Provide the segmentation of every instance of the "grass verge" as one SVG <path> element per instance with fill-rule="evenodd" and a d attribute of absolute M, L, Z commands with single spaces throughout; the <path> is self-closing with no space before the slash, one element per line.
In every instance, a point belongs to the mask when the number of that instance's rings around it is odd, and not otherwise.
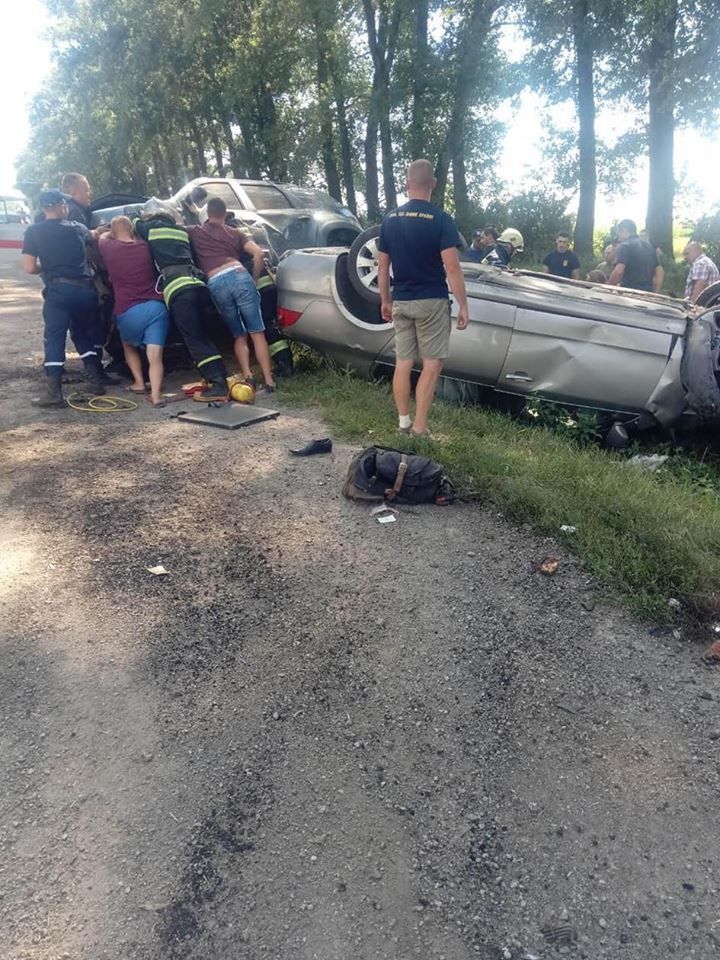
<path fill-rule="evenodd" d="M 316 406 L 338 435 L 366 445 L 376 443 L 424 453 L 443 463 L 462 497 L 489 498 L 513 519 L 529 522 L 537 531 L 558 537 L 614 595 L 640 616 L 668 621 L 671 615 L 667 600 L 676 597 L 701 618 L 720 615 L 720 498 L 716 489 L 670 469 L 646 474 L 603 450 L 592 446 L 582 447 L 545 429 L 519 424 L 503 414 L 483 408 L 461 408 L 438 403 L 432 413 L 432 428 L 441 442 L 416 441 L 398 437 L 394 407 L 388 385 L 367 383 L 342 372 L 320 369 L 283 383 L 283 397 L 299 404 Z M 559 529 L 563 523 L 577 528 L 576 534 L 562 535 Z"/>

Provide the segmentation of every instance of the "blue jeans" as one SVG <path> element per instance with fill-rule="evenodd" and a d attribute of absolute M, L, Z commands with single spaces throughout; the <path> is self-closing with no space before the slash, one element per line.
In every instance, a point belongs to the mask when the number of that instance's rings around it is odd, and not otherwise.
<path fill-rule="evenodd" d="M 92 366 L 98 362 L 94 341 L 96 329 L 97 295 L 94 286 L 78 286 L 60 281 L 48 283 L 43 309 L 44 327 L 44 362 L 45 370 L 48 375 L 61 375 L 65 360 L 65 348 L 68 331 L 71 330 L 71 338 L 80 357 L 86 366 Z"/>
<path fill-rule="evenodd" d="M 261 333 L 265 330 L 260 307 L 260 295 L 248 271 L 236 269 L 217 275 L 209 279 L 208 284 L 214 302 L 222 318 L 234 337 L 245 335 L 249 333 Z"/>

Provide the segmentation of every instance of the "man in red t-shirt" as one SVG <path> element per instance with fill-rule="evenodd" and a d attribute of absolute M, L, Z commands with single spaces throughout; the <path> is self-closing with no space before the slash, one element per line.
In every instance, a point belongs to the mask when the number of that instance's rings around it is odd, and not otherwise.
<path fill-rule="evenodd" d="M 246 381 L 253 382 L 250 366 L 248 334 L 252 340 L 254 351 L 264 377 L 266 393 L 275 391 L 270 358 L 260 306 L 260 295 L 255 284 L 263 268 L 264 254 L 262 248 L 240 231 L 225 224 L 226 206 L 222 199 L 213 196 L 207 203 L 207 219 L 203 226 L 187 226 L 197 263 L 208 278 L 208 287 L 219 313 L 234 337 L 234 352 Z M 238 258 L 244 252 L 253 256 L 253 275 L 249 274 Z"/>
<path fill-rule="evenodd" d="M 114 291 L 116 319 L 127 364 L 133 374 L 134 382 L 128 389 L 134 392 L 144 394 L 146 390 L 138 347 L 145 347 L 148 361 L 152 404 L 163 407 L 162 386 L 164 371 L 162 356 L 169 325 L 169 314 L 161 293 L 156 290 L 157 280 L 149 245 L 135 236 L 130 218 L 118 216 L 111 221 L 110 232 L 99 238 L 99 249 Z"/>

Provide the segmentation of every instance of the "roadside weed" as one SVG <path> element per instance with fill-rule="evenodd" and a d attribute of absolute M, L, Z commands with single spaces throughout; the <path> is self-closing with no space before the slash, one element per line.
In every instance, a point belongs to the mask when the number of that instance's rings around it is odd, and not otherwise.
<path fill-rule="evenodd" d="M 513 519 L 530 523 L 539 532 L 561 538 L 608 590 L 641 616 L 668 619 L 667 598 L 676 597 L 700 614 L 720 614 L 720 476 L 712 464 L 701 464 L 687 457 L 670 458 L 668 467 L 648 474 L 632 467 L 622 455 L 612 454 L 590 443 L 598 426 L 590 421 L 560 430 L 521 424 L 498 412 L 478 407 L 459 407 L 438 403 L 433 409 L 431 428 L 441 442 L 416 441 L 398 436 L 391 394 L 388 385 L 367 383 L 345 372 L 327 370 L 299 376 L 283 385 L 283 396 L 292 402 L 316 405 L 337 434 L 364 444 L 377 443 L 425 453 L 443 463 L 462 497 L 491 499 Z M 563 523 L 578 528 L 576 533 L 564 539 L 559 529 Z M 552 416 L 565 417 L 559 409 Z"/>

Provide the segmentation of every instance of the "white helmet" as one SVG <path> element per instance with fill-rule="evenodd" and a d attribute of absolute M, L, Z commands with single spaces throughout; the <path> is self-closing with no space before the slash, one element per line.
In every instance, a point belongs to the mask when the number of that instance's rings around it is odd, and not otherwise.
<path fill-rule="evenodd" d="M 524 248 L 524 240 L 522 235 L 516 228 L 507 228 L 502 232 L 498 238 L 498 242 L 511 244 L 517 252 L 523 252 Z"/>
<path fill-rule="evenodd" d="M 143 205 L 140 210 L 140 215 L 143 219 L 162 215 L 171 218 L 174 222 L 176 219 L 176 214 L 171 205 L 155 197 L 150 197 Z"/>

